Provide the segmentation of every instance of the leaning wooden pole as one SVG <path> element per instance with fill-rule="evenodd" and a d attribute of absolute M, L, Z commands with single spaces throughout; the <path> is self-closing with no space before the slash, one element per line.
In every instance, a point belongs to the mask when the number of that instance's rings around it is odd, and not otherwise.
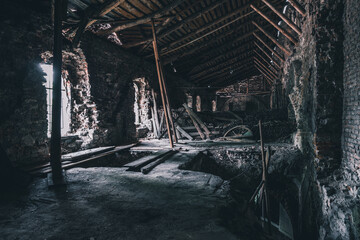
<path fill-rule="evenodd" d="M 161 74 L 162 77 L 161 77 L 163 85 L 164 92 L 167 108 L 168 113 L 171 127 L 173 132 L 174 140 L 175 144 L 176 143 L 178 142 L 177 135 L 175 127 L 172 116 L 171 107 L 170 109 L 170 104 L 167 92 L 167 88 L 165 83 L 165 79 L 164 75 L 163 68 L 161 61 L 159 61 L 160 70 Z"/>
<path fill-rule="evenodd" d="M 162 100 L 163 107 L 165 118 L 167 130 L 169 138 L 170 146 L 172 148 L 174 147 L 171 133 L 170 129 L 168 112 L 167 111 L 166 103 L 164 93 L 162 79 L 162 77 L 160 69 L 160 64 L 157 45 L 157 39 L 154 24 L 153 18 L 151 21 L 152 25 L 153 41 L 153 45 L 155 60 L 157 71 L 160 89 L 161 96 Z"/>
<path fill-rule="evenodd" d="M 55 0 L 54 19 L 54 44 L 53 53 L 54 57 L 53 66 L 53 86 L 52 109 L 52 120 L 50 152 L 51 160 L 50 158 L 50 163 L 52 171 L 52 179 L 55 186 L 63 182 L 63 178 L 61 162 L 61 84 L 62 54 L 62 28 L 63 4 L 63 0 Z"/>

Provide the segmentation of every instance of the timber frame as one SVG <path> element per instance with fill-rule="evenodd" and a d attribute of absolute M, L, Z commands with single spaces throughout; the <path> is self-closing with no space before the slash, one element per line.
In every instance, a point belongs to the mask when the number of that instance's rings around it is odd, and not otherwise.
<path fill-rule="evenodd" d="M 237 81 L 244 81 L 254 75 L 264 75 L 269 84 L 277 80 L 283 63 L 292 53 L 292 48 L 297 45 L 301 29 L 300 22 L 294 23 L 282 12 L 286 3 L 294 9 L 300 19 L 306 17 L 307 12 L 297 0 L 288 1 L 284 0 L 68 0 L 68 14 L 63 26 L 68 36 L 73 42 L 74 47 L 78 46 L 85 31 L 89 31 L 101 37 L 113 35 L 119 39 L 118 46 L 145 58 L 150 61 L 154 59 L 152 27 L 156 28 L 157 48 L 165 72 L 176 69 L 176 73 L 200 87 L 206 87 L 214 83 L 217 86 L 222 87 Z M 284 25 L 277 25 L 281 19 Z"/>

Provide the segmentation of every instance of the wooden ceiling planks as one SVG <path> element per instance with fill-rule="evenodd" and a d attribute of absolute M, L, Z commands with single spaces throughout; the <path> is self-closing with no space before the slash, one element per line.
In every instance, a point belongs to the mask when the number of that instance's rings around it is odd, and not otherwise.
<path fill-rule="evenodd" d="M 246 51 L 251 55 L 255 55 L 259 60 L 249 61 L 253 64 L 252 70 L 264 67 L 259 65 L 264 62 L 270 65 L 274 55 L 282 61 L 274 63 L 271 70 L 279 70 L 284 59 L 271 45 L 277 45 L 285 53 L 285 57 L 291 54 L 291 49 L 286 48 L 277 41 L 276 30 L 281 30 L 290 42 L 296 43 L 296 38 L 280 29 L 269 20 L 277 17 L 285 18 L 279 14 L 286 0 L 124 0 L 119 5 L 104 15 L 104 19 L 98 19 L 98 24 L 105 23 L 113 24 L 111 28 L 105 31 L 106 35 L 115 30 L 122 38 L 123 46 L 145 57 L 152 56 L 150 19 L 154 17 L 159 31 L 157 31 L 159 51 L 163 59 L 164 64 L 173 63 L 179 73 L 191 80 L 219 71 L 236 66 L 242 61 L 247 59 Z M 78 0 L 69 0 L 70 4 L 83 11 L 89 7 L 90 1 Z M 81 17 L 80 10 L 71 14 L 72 26 L 76 25 Z M 300 28 L 291 22 L 286 22 L 297 34 L 301 33 Z M 92 5 L 96 2 L 100 4 L 111 0 L 93 0 Z M 263 47 L 264 45 L 272 53 L 267 53 Z M 273 43 L 268 45 L 269 39 Z M 264 72 L 269 69 L 260 69 Z M 303 15 L 303 11 L 298 12 Z"/>

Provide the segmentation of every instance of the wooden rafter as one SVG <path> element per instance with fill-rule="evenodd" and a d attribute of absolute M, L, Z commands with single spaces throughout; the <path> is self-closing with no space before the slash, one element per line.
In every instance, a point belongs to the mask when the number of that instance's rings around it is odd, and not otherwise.
<path fill-rule="evenodd" d="M 74 38 L 73 41 L 73 46 L 77 46 L 79 44 L 80 40 L 81 37 L 86 28 L 88 27 L 97 21 L 97 19 L 95 18 L 101 17 L 105 15 L 114 9 L 125 1 L 126 0 L 111 0 L 105 2 L 99 6 L 94 7 L 92 6 L 88 7 L 84 12 L 84 15 L 80 21 L 79 25 Z"/>
<path fill-rule="evenodd" d="M 291 51 L 286 48 L 281 44 L 273 37 L 272 37 L 270 33 L 265 30 L 264 28 L 260 27 L 257 23 L 253 21 L 252 23 L 262 32 L 276 45 L 288 56 L 291 54 Z"/>
<path fill-rule="evenodd" d="M 282 62 L 286 61 L 273 49 L 266 43 L 265 42 L 264 40 L 255 33 L 253 35 L 268 49 L 272 52 L 272 54 L 278 58 L 281 62 Z"/>
<path fill-rule="evenodd" d="M 269 71 L 256 61 L 254 61 L 255 66 L 256 66 L 261 69 L 264 74 L 265 72 L 267 77 L 268 76 L 273 82 L 275 78 L 276 80 L 276 76 L 275 76 L 268 72 Z"/>
<path fill-rule="evenodd" d="M 296 10 L 304 17 L 306 16 L 306 12 L 304 8 L 295 0 L 288 0 L 289 2 L 294 8 Z"/>
<path fill-rule="evenodd" d="M 280 69 L 280 67 L 276 61 L 264 50 L 266 49 L 264 49 L 256 42 L 254 42 L 255 46 L 259 49 L 261 49 L 259 50 L 265 54 L 265 56 L 266 56 L 271 60 L 278 69 Z"/>
<path fill-rule="evenodd" d="M 250 58 L 251 60 L 251 55 L 250 57 L 242 61 L 237 63 L 238 64 L 231 65 L 219 71 L 213 73 L 209 75 L 204 78 L 198 80 L 197 83 L 202 82 L 206 82 L 212 79 L 217 79 L 215 78 L 223 77 L 230 74 L 230 75 L 234 72 L 246 69 L 250 66 L 252 66 L 251 61 L 249 62 Z"/>
<path fill-rule="evenodd" d="M 244 51 L 244 47 L 243 45 L 234 50 L 234 52 L 229 51 L 226 53 L 232 53 L 236 55 L 235 57 L 230 58 L 226 58 L 226 55 L 228 54 L 219 55 L 216 59 L 206 62 L 207 66 L 205 69 L 199 72 L 190 75 L 190 78 L 195 78 L 200 76 L 204 74 L 205 73 L 209 72 L 209 70 L 218 69 L 224 67 L 224 64 L 226 64 L 233 61 L 238 59 L 242 56 L 246 54 L 249 54 L 249 48 L 246 48 Z M 215 62 L 217 61 L 225 57 L 225 60 L 221 62 Z M 242 50 L 241 52 L 237 52 L 240 50 Z"/>
<path fill-rule="evenodd" d="M 277 72 L 281 69 L 276 67 L 277 66 L 273 66 L 270 62 L 269 64 L 268 62 L 260 53 L 255 50 L 254 51 L 254 52 L 257 56 L 258 57 L 262 60 L 264 61 L 262 62 L 268 63 L 270 67 L 272 70 Z"/>
<path fill-rule="evenodd" d="M 301 35 L 301 29 L 296 25 L 286 16 L 275 8 L 276 7 L 267 0 L 260 0 L 264 3 L 276 14 L 291 28 L 298 34 Z"/>
<path fill-rule="evenodd" d="M 275 71 L 271 70 L 271 69 L 268 65 L 267 66 L 265 61 L 265 63 L 263 62 L 255 56 L 254 57 L 255 62 L 257 62 L 264 68 L 272 75 L 276 78 L 278 74 L 278 72 L 276 69 Z"/>
<path fill-rule="evenodd" d="M 143 16 L 143 17 L 135 19 L 135 20 L 122 24 L 119 25 L 103 31 L 99 32 L 99 34 L 103 35 L 107 35 L 116 32 L 139 25 L 140 24 L 148 23 L 152 19 L 161 17 L 165 14 L 172 10 L 179 5 L 185 1 L 186 0 L 176 0 L 160 10 L 151 14 Z"/>
<path fill-rule="evenodd" d="M 182 19 L 182 21 L 181 21 L 176 24 L 175 24 L 167 29 L 163 30 L 164 31 L 159 32 L 158 37 L 160 39 L 165 37 L 177 30 L 184 27 L 187 24 L 195 20 L 200 17 L 207 12 L 212 10 L 223 4 L 229 0 L 222 0 L 218 2 L 216 2 L 198 12 L 195 13 L 187 17 Z M 151 41 L 151 38 L 147 38 L 137 42 L 135 42 L 131 44 L 127 45 L 127 47 L 130 47 L 147 43 L 149 41 Z M 104 32 L 104 34 L 109 34 L 108 32 Z"/>
<path fill-rule="evenodd" d="M 282 28 L 272 20 L 271 20 L 269 16 L 268 16 L 259 9 L 255 7 L 255 6 L 251 4 L 251 8 L 255 11 L 267 21 L 280 32 L 287 38 L 296 45 L 298 44 L 298 41 L 289 33 L 284 29 Z"/>
<path fill-rule="evenodd" d="M 272 78 L 268 76 L 268 74 L 263 71 L 259 66 L 255 64 L 255 68 L 263 75 L 270 86 L 271 86 L 274 81 L 274 79 L 272 79 Z"/>

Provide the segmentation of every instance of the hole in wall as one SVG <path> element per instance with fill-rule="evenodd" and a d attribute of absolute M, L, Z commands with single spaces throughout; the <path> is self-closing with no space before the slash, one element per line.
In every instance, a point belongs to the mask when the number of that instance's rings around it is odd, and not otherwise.
<path fill-rule="evenodd" d="M 61 92 L 61 136 L 67 136 L 71 131 L 70 127 L 71 121 L 71 95 L 70 82 L 62 77 Z M 52 119 L 53 84 L 53 64 L 40 64 L 41 68 L 45 74 L 44 77 L 46 81 L 44 84 L 46 89 L 47 99 L 47 116 L 48 124 L 47 135 L 50 139 L 51 135 Z"/>

